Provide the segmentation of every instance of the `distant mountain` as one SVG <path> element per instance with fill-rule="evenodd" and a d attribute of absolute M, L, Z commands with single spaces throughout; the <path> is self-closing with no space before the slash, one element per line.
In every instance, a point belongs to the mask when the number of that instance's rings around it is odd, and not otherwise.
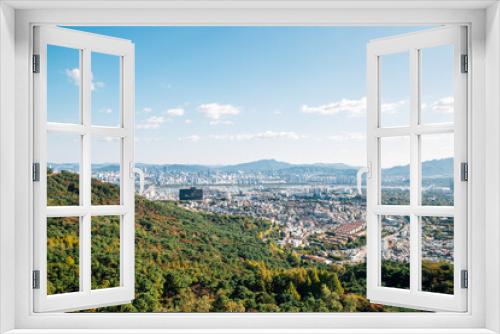
<path fill-rule="evenodd" d="M 117 172 L 119 171 L 119 167 L 118 164 L 108 163 L 103 163 L 101 164 L 92 164 L 92 171 L 95 172 L 106 172 L 108 171 Z"/>
<path fill-rule="evenodd" d="M 272 159 L 265 159 L 261 160 L 233 165 L 229 165 L 215 168 L 224 171 L 275 171 L 291 167 L 293 164 L 288 163 L 279 161 Z"/>
<path fill-rule="evenodd" d="M 342 163 L 314 163 L 316 164 L 306 165 L 299 165 L 302 166 L 311 166 L 319 168 L 331 168 L 341 170 L 348 170 L 353 169 L 357 170 L 361 167 L 349 165 Z"/>
<path fill-rule="evenodd" d="M 48 168 L 52 169 L 56 171 L 61 171 L 61 170 L 77 172 L 79 168 L 79 164 L 77 163 L 56 163 L 48 162 Z M 119 165 L 115 163 L 101 163 L 97 164 L 92 164 L 92 171 L 95 172 L 111 172 L 109 171 L 115 172 L 119 170 Z"/>
<path fill-rule="evenodd" d="M 213 167 L 208 166 L 192 164 L 163 164 L 161 165 L 157 164 L 137 163 L 135 167 L 145 170 L 156 170 L 166 172 L 176 172 L 191 173 L 206 172 L 210 171 Z"/>
<path fill-rule="evenodd" d="M 443 159 L 439 159 L 424 161 L 422 165 L 422 173 L 426 178 L 437 177 L 453 177 L 453 158 L 445 158 Z M 409 165 L 402 165 L 389 168 L 383 170 L 384 177 L 409 177 Z"/>
<path fill-rule="evenodd" d="M 157 164 L 137 163 L 136 167 L 150 171 L 155 170 L 165 172 L 192 173 L 207 172 L 272 172 L 278 172 L 281 174 L 290 174 L 313 173 L 325 175 L 355 175 L 360 167 L 348 165 L 343 163 L 324 163 L 302 164 L 296 164 L 280 161 L 273 159 L 265 159 L 232 165 L 214 165 L 216 166 L 193 164 Z M 427 178 L 433 178 L 437 177 L 446 178 L 452 177 L 453 169 L 453 158 L 447 158 L 443 159 L 437 159 L 423 162 L 422 169 L 423 175 Z M 403 178 L 409 175 L 409 165 L 402 165 L 389 168 L 383 170 L 384 177 L 393 178 Z M 49 167 L 56 170 L 63 170 L 76 171 L 79 165 L 72 163 L 61 164 L 57 163 L 48 163 Z M 112 171 L 116 172 L 118 169 L 118 164 L 103 163 L 105 164 L 92 164 L 93 171 Z"/>
<path fill-rule="evenodd" d="M 75 163 L 52 163 L 50 162 L 46 165 L 48 165 L 48 168 L 53 169 L 57 171 L 63 170 L 68 171 L 77 171 L 79 167 L 79 164 Z"/>
<path fill-rule="evenodd" d="M 447 158 L 445 159 L 439 159 L 423 162 L 422 171 L 424 176 L 430 176 L 453 177 L 453 158 Z"/>
<path fill-rule="evenodd" d="M 143 169 L 154 170 L 160 170 L 166 172 L 183 172 L 187 173 L 192 172 L 215 172 L 219 171 L 224 172 L 270 172 L 274 171 L 299 173 L 302 172 L 310 172 L 333 173 L 339 171 L 348 171 L 354 173 L 360 168 L 342 163 L 323 163 L 301 164 L 296 164 L 280 161 L 273 159 L 264 159 L 259 160 L 231 165 L 210 165 L 188 164 L 157 164 L 137 163 L 136 167 Z"/>

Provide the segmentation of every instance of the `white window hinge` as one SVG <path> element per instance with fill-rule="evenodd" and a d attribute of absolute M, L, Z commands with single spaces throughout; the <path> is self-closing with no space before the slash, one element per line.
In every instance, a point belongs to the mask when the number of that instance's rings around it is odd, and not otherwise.
<path fill-rule="evenodd" d="M 468 163 L 466 162 L 462 162 L 461 165 L 461 181 L 468 181 L 469 172 L 468 167 Z"/>
<path fill-rule="evenodd" d="M 461 54 L 461 73 L 468 73 L 469 67 L 468 60 L 468 56 L 467 54 L 463 54 L 462 56 Z"/>
<path fill-rule="evenodd" d="M 461 273 L 461 288 L 463 289 L 467 289 L 468 287 L 468 270 L 462 270 Z"/>
<path fill-rule="evenodd" d="M 39 73 L 40 71 L 40 56 L 36 54 L 34 54 L 32 60 L 32 69 L 33 73 Z"/>
<path fill-rule="evenodd" d="M 32 285 L 33 289 L 40 289 L 40 271 L 38 270 L 33 270 L 32 277 Z"/>
<path fill-rule="evenodd" d="M 40 164 L 38 163 L 33 163 L 32 168 L 32 180 L 35 182 L 39 182 L 40 180 Z"/>

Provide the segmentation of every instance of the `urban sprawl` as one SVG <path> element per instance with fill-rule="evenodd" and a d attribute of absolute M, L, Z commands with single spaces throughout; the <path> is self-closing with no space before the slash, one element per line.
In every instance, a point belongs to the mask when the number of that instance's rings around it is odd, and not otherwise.
<path fill-rule="evenodd" d="M 144 180 L 144 189 L 141 195 L 151 200 L 178 201 L 180 205 L 188 209 L 219 214 L 244 215 L 270 221 L 277 232 L 276 243 L 282 247 L 294 248 L 304 259 L 326 264 L 335 263 L 360 263 L 366 260 L 366 197 L 358 192 L 356 186 L 356 171 L 341 170 L 336 173 L 325 173 L 323 169 L 300 168 L 281 170 L 237 170 L 187 169 L 176 166 L 175 168 L 149 168 L 143 166 Z M 422 258 L 432 261 L 448 260 L 453 261 L 453 218 L 421 217 L 422 241 Z M 409 218 L 402 216 L 384 216 L 380 218 L 382 239 L 381 244 L 382 259 L 409 263 L 410 250 L 409 239 L 410 228 Z M 452 198 L 452 187 L 434 186 L 427 186 L 430 198 Z M 119 171 L 105 169 L 92 173 L 94 177 L 106 182 L 118 183 Z M 398 175 L 395 179 L 386 181 L 391 186 L 382 191 L 389 197 L 392 190 L 399 196 L 408 191 L 405 180 L 400 187 L 394 181 L 402 178 Z"/>

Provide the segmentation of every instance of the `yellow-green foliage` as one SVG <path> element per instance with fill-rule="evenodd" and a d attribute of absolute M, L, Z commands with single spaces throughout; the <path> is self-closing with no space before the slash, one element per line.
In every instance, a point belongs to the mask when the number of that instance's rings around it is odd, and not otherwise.
<path fill-rule="evenodd" d="M 364 265 L 344 266 L 320 264 L 304 260 L 297 254 L 276 245 L 275 231 L 270 222 L 246 217 L 195 212 L 182 208 L 175 202 L 150 201 L 137 195 L 135 204 L 136 210 L 136 292 L 135 299 L 131 304 L 100 309 L 92 311 L 120 312 L 332 312 L 383 311 L 389 308 L 371 304 L 364 298 L 366 269 Z M 78 218 L 53 218 L 48 225 L 48 268 L 49 294 L 78 290 Z M 115 217 L 92 217 L 92 286 L 96 289 L 119 285 L 119 219 Z M 57 203 L 67 203 L 75 196 L 68 185 L 78 183 L 76 174 L 49 174 L 49 189 Z M 118 196 L 118 187 L 93 180 L 97 190 L 93 194 L 94 202 L 107 203 Z M 431 267 L 439 273 L 440 267 Z"/>

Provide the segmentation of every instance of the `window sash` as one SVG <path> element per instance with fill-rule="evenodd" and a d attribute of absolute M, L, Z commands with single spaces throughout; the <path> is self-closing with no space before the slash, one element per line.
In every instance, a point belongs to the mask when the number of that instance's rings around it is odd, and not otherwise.
<path fill-rule="evenodd" d="M 134 297 L 134 186 L 133 172 L 134 116 L 134 84 L 133 80 L 134 60 L 134 46 L 130 41 L 50 26 L 35 27 L 34 44 L 34 54 L 40 54 L 40 72 L 34 75 L 34 161 L 40 163 L 40 181 L 34 183 L 34 260 L 33 269 L 40 272 L 40 289 L 34 289 L 34 312 L 63 311 L 72 311 L 90 308 L 129 303 Z M 81 124 L 71 124 L 47 122 L 47 45 L 55 45 L 80 50 L 80 110 Z M 47 295 L 47 225 L 46 221 L 48 217 L 71 217 L 79 217 L 79 291 L 52 295 Z M 81 136 L 81 151 L 79 181 L 79 206 L 47 206 L 47 136 L 48 132 L 77 134 Z M 121 126 L 114 128 L 92 125 L 91 116 L 91 52 L 96 52 L 113 55 L 120 57 L 121 79 Z M 120 286 L 111 288 L 91 290 L 91 217 L 104 215 L 120 215 Z M 91 205 L 91 139 L 95 136 L 106 136 L 120 138 L 120 205 Z"/>
<path fill-rule="evenodd" d="M 460 164 L 467 161 L 467 76 L 460 71 L 461 55 L 467 53 L 466 36 L 466 27 L 454 26 L 407 34 L 369 42 L 367 53 L 368 102 L 368 130 L 367 141 L 368 163 L 372 168 L 367 185 L 367 296 L 372 302 L 426 310 L 451 311 L 465 312 L 467 308 L 467 290 L 460 287 L 461 270 L 467 270 L 467 183 L 460 180 Z M 454 46 L 454 124 L 419 125 L 420 98 L 420 61 L 419 50 L 450 44 Z M 445 216 L 454 218 L 454 295 L 449 295 L 420 291 L 421 275 L 421 235 L 419 218 L 423 216 Z M 418 204 L 421 191 L 420 150 L 419 136 L 423 134 L 434 134 L 454 133 L 454 207 L 426 206 Z M 389 128 L 380 128 L 380 96 L 379 89 L 380 81 L 379 62 L 380 56 L 408 52 L 409 56 L 410 104 L 410 126 Z M 410 216 L 410 290 L 381 286 L 381 235 L 380 218 L 384 215 Z M 410 136 L 410 205 L 381 205 L 381 192 L 380 139 L 395 136 Z"/>

